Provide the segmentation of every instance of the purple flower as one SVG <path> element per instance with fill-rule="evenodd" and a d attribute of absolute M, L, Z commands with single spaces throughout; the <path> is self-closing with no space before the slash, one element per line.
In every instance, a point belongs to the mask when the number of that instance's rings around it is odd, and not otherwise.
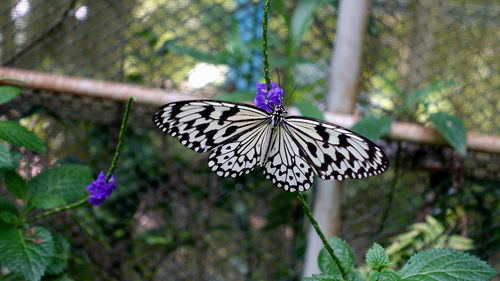
<path fill-rule="evenodd" d="M 102 170 L 96 180 L 95 180 L 89 185 L 85 188 L 92 194 L 88 201 L 90 203 L 95 206 L 100 206 L 104 200 L 105 200 L 110 196 L 112 192 L 116 187 L 114 175 L 113 174 L 110 178 L 106 183 L 104 174 Z"/>
<path fill-rule="evenodd" d="M 263 83 L 261 85 L 258 81 L 256 85 L 257 91 L 254 100 L 255 105 L 271 113 L 274 106 L 283 105 L 283 89 L 279 87 L 275 82 L 271 82 L 272 89 L 268 92 L 267 88 L 267 84 Z"/>

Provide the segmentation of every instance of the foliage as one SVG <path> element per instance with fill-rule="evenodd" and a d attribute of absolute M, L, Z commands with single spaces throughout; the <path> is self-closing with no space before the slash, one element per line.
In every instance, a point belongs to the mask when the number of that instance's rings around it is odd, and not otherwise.
<path fill-rule="evenodd" d="M 473 242 L 471 239 L 458 235 L 449 233 L 455 228 L 455 222 L 452 218 L 448 219 L 450 225 L 445 227 L 444 225 L 431 216 L 426 216 L 425 222 L 414 223 L 408 227 L 408 231 L 392 238 L 391 243 L 387 248 L 387 252 L 391 255 L 393 262 L 396 266 L 400 266 L 411 256 L 417 252 L 425 249 L 436 248 L 448 248 L 458 250 L 471 250 L 473 247 Z"/>
<path fill-rule="evenodd" d="M 414 91 L 406 95 L 397 86 L 394 82 L 382 76 L 380 79 L 389 91 L 396 95 L 392 98 L 401 100 L 401 104 L 395 108 L 382 108 L 384 114 L 378 117 L 372 116 L 368 116 L 358 121 L 351 129 L 374 140 L 384 136 L 388 133 L 393 120 L 400 119 L 405 119 L 415 120 L 411 116 L 417 113 L 423 116 L 428 116 L 429 120 L 433 123 L 438 131 L 459 154 L 465 155 L 466 151 L 466 131 L 463 122 L 456 116 L 440 111 L 432 113 L 430 109 L 432 104 L 427 98 L 432 95 L 456 85 L 456 83 L 452 82 L 437 81 L 429 86 Z"/>
<path fill-rule="evenodd" d="M 87 199 L 85 188 L 92 180 L 91 170 L 86 166 L 73 164 L 57 165 L 41 172 L 27 182 L 16 170 L 19 164 L 19 158 L 15 147 L 29 149 L 41 153 L 46 151 L 43 141 L 37 136 L 16 122 L 10 121 L 0 121 L 0 138 L 8 143 L 0 142 L 0 173 L 11 196 L 17 200 L 10 200 L 6 197 L 0 197 L 0 263 L 10 273 L 0 278 L 2 280 L 72 280 L 63 274 L 68 262 L 69 244 L 66 238 L 41 226 L 34 226 L 33 222 L 39 219 L 63 210 L 76 207 L 86 203 Z M 1 100 L 4 103 L 11 100 L 21 93 L 12 87 L 0 86 L 0 96 L 9 97 Z M 50 210 L 36 216 L 42 210 Z"/>
<path fill-rule="evenodd" d="M 488 280 L 496 274 L 495 270 L 489 265 L 477 258 L 466 253 L 449 249 L 434 249 L 422 251 L 413 255 L 399 272 L 391 269 L 391 262 L 389 256 L 382 246 L 376 243 L 367 252 L 365 257 L 366 263 L 370 268 L 368 275 L 368 280 L 372 281 L 383 280 L 391 281 L 406 280 L 438 280 L 442 281 L 453 280 Z M 348 281 L 365 280 L 359 271 L 354 268 L 354 261 L 351 248 L 345 243 L 336 238 L 332 238 L 330 241 L 331 246 L 335 248 L 335 252 L 341 257 L 341 264 L 348 272 Z M 321 273 L 302 279 L 305 281 L 331 281 L 344 280 L 340 274 L 338 267 L 330 257 L 324 255 L 325 247 L 320 252 L 318 259 L 318 263 Z"/>

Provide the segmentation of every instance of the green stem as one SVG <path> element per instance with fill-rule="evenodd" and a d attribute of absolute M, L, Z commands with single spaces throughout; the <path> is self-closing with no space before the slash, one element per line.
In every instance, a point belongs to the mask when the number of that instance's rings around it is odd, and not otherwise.
<path fill-rule="evenodd" d="M 133 101 L 135 101 L 135 97 L 130 97 L 128 100 L 124 114 L 120 130 L 119 136 L 118 143 L 116 147 L 114 156 L 110 167 L 106 175 L 105 181 L 108 181 L 111 176 L 116 168 L 116 166 L 121 150 L 123 142 L 123 137 L 125 133 L 125 130 L 128 119 L 129 112 Z"/>
<path fill-rule="evenodd" d="M 86 196 L 78 201 L 67 205 L 56 208 L 53 209 L 38 215 L 27 220 L 28 223 L 32 222 L 51 215 L 60 212 L 70 209 L 78 207 L 86 203 L 90 197 L 91 196 Z"/>
<path fill-rule="evenodd" d="M 321 230 L 317 222 L 314 218 L 311 211 L 306 202 L 301 192 L 296 192 L 297 196 L 297 197 L 303 208 L 307 216 L 314 228 L 316 232 L 322 241 L 325 247 L 339 268 L 341 273 L 344 280 L 348 280 L 346 272 L 341 263 L 339 258 L 337 257 Z"/>
<path fill-rule="evenodd" d="M 394 164 L 394 175 L 390 189 L 390 193 L 389 193 L 387 206 L 384 211 L 382 215 L 381 221 L 379 225 L 379 227 L 376 233 L 380 233 L 383 229 L 388 216 L 391 209 L 396 189 L 398 177 L 399 177 L 399 166 L 401 147 L 401 141 L 399 141 L 398 143 Z"/>
<path fill-rule="evenodd" d="M 263 25 L 262 40 L 263 44 L 262 49 L 263 58 L 264 70 L 264 75 L 265 81 L 268 86 L 268 90 L 269 89 L 271 88 L 270 79 L 269 67 L 268 56 L 268 48 L 267 35 L 268 17 L 271 0 L 267 0 L 265 4 L 264 12 L 263 17 Z"/>
<path fill-rule="evenodd" d="M 135 99 L 134 97 L 130 97 L 127 103 L 120 130 L 118 143 L 116 147 L 114 157 L 111 164 L 110 168 L 107 173 L 105 181 L 108 181 L 111 176 L 116 168 L 116 165 L 119 157 L 123 142 L 123 138 L 130 109 L 132 103 Z M 78 207 L 86 203 L 90 197 L 90 195 L 83 198 L 76 202 L 50 210 L 29 219 L 26 221 L 29 223 L 51 215 L 60 212 L 70 209 Z"/>

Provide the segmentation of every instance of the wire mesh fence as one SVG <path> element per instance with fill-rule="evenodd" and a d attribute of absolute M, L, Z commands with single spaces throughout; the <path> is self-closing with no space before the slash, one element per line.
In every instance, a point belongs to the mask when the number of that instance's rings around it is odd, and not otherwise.
<path fill-rule="evenodd" d="M 265 181 L 258 171 L 237 180 L 217 178 L 204 165 L 206 159 L 151 131 L 150 116 L 154 109 L 139 105 L 130 120 L 135 125 L 128 134 L 119 170 L 119 189 L 110 202 L 97 210 L 81 210 L 61 214 L 42 223 L 55 227 L 71 239 L 73 257 L 68 271 L 84 280 L 299 280 L 305 244 L 305 226 L 300 208 L 290 194 L 279 191 Z M 258 1 L 167 1 L 20 0 L 0 2 L 0 63 L 4 66 L 82 77 L 145 85 L 210 97 L 220 93 L 252 91 L 262 69 L 260 40 L 263 3 Z M 378 1 L 371 1 L 357 109 L 363 113 L 376 109 L 383 113 L 402 105 L 397 89 L 405 95 L 436 83 L 450 81 L 454 86 L 429 95 L 427 112 L 442 110 L 460 116 L 469 132 L 500 135 L 500 55 L 496 50 L 500 44 L 500 3 L 493 1 L 454 1 L 436 0 L 414 1 Z M 357 263 L 363 263 L 362 253 L 375 241 L 388 244 L 390 237 L 405 231 L 408 225 L 430 214 L 445 222 L 448 210 L 465 210 L 462 221 L 450 231 L 472 238 L 475 246 L 473 252 L 498 267 L 500 240 L 499 185 L 500 155 L 474 152 L 460 158 L 451 149 L 403 143 L 398 181 L 392 189 L 394 170 L 373 179 L 347 182 L 341 233 L 358 254 Z M 32 176 L 33 166 L 45 167 L 62 162 L 89 164 L 96 173 L 109 163 L 121 114 L 121 102 L 25 89 L 21 98 L 9 107 L 2 107 L 2 115 L 12 119 L 29 115 L 30 125 L 50 143 L 47 156 L 25 155 L 22 168 L 28 177 Z M 290 0 L 272 7 L 270 22 L 270 64 L 279 70 L 286 91 L 298 84 L 297 97 L 312 100 L 321 107 L 328 85 L 328 73 L 339 1 L 330 0 L 316 11 L 310 27 L 296 51 L 288 46 L 292 43 L 285 16 L 298 11 L 301 5 Z M 401 119 L 426 124 L 428 119 L 421 107 Z M 397 143 L 383 140 L 382 145 L 394 164 Z"/>

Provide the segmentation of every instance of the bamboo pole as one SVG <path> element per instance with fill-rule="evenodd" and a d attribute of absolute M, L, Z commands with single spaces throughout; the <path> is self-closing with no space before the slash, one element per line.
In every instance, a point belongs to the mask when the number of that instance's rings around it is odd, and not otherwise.
<path fill-rule="evenodd" d="M 125 101 L 132 96 L 136 97 L 138 103 L 156 105 L 161 105 L 170 102 L 200 98 L 187 93 L 176 91 L 168 91 L 156 88 L 151 88 L 121 83 L 108 82 L 99 80 L 88 79 L 50 74 L 6 67 L 0 67 L 0 78 L 10 78 L 20 80 L 1 80 L 0 84 L 7 85 L 13 85 L 28 88 L 64 93 L 79 96 L 83 95 Z M 433 145 L 446 145 L 446 141 L 436 130 L 412 123 L 402 122 L 392 122 L 391 129 L 386 137 L 390 139 Z M 469 150 L 480 151 L 490 153 L 500 153 L 500 136 L 491 135 L 476 133 L 467 133 L 467 146 Z M 331 113 L 327 112 L 325 115 L 326 120 L 335 124 L 348 128 L 352 126 L 358 120 L 353 115 L 340 113 Z"/>

